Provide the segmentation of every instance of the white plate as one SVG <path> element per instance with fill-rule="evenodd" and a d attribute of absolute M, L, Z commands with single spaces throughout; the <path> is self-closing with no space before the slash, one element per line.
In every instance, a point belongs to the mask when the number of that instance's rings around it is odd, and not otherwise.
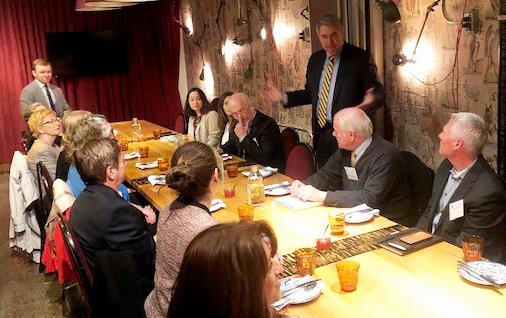
<path fill-rule="evenodd" d="M 479 273 L 486 275 L 496 282 L 498 285 L 506 284 L 506 266 L 502 265 L 502 264 L 485 261 L 475 261 L 467 263 L 470 267 Z M 475 276 L 471 273 L 467 272 L 463 267 L 459 267 L 459 274 L 465 279 L 474 283 L 484 285 L 491 285 L 490 283 Z"/>
<path fill-rule="evenodd" d="M 280 196 L 289 194 L 290 192 L 289 188 L 285 187 L 279 187 L 277 188 L 272 189 L 268 190 L 265 190 L 265 194 L 273 196 Z"/>
<path fill-rule="evenodd" d="M 324 285 L 321 281 L 318 281 L 312 289 L 308 290 L 301 288 L 300 291 L 294 293 L 288 296 L 290 299 L 290 304 L 301 304 L 306 303 L 316 298 L 320 295 Z M 280 289 L 282 292 L 283 297 L 283 291 L 309 281 L 314 280 L 314 278 L 308 275 L 301 278 L 287 278 L 280 281 Z"/>
<path fill-rule="evenodd" d="M 350 213 L 345 215 L 345 219 L 346 223 L 355 224 L 367 222 L 374 218 L 374 214 L 372 213 L 368 213 L 356 212 L 354 213 Z"/>

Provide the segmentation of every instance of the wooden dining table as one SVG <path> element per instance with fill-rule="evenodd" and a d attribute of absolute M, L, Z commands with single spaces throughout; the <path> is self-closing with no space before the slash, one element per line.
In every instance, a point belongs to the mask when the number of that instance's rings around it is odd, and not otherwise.
<path fill-rule="evenodd" d="M 350 257 L 360 263 L 358 289 L 353 292 L 341 292 L 335 262 L 315 269 L 314 278 L 321 278 L 325 285 L 320 296 L 316 299 L 306 304 L 288 306 L 284 312 L 302 317 L 506 317 L 506 297 L 488 287 L 471 283 L 460 277 L 457 270 L 457 261 L 462 259 L 461 249 L 446 242 L 442 242 L 405 256 L 400 256 L 384 249 L 377 249 Z M 298 247 L 314 247 L 316 239 L 322 236 L 328 222 L 328 213 L 340 209 L 322 206 L 301 210 L 291 210 L 278 203 L 275 197 L 267 196 L 264 205 L 255 208 L 254 220 L 265 220 L 273 227 L 279 242 L 279 253 L 284 254 L 293 252 Z M 247 177 L 240 173 L 235 179 L 227 177 L 214 190 L 214 198 L 223 200 L 227 206 L 212 214 L 215 219 L 220 222 L 238 221 L 237 207 L 246 202 Z M 135 159 L 128 161 L 125 173 L 127 181 L 131 183 L 140 178 L 144 178 L 151 174 L 165 174 L 157 169 L 141 170 L 135 167 L 135 162 L 152 161 L 161 156 L 170 158 L 178 144 L 148 140 L 141 142 L 150 146 L 149 157 L 141 160 Z M 167 205 L 177 197 L 175 191 L 164 186 L 147 184 L 140 184 L 135 187 L 161 214 Z M 371 221 L 360 224 L 346 224 L 346 236 L 330 236 L 332 241 L 339 240 L 394 226 L 396 223 L 378 215 Z M 130 122 L 113 123 L 113 128 L 118 131 L 117 139 L 131 139 Z M 145 136 L 152 137 L 152 130 L 156 128 L 163 132 L 170 131 L 163 127 L 141 120 L 140 122 Z M 263 179 L 265 185 L 292 180 L 281 173 L 277 173 Z M 223 188 L 226 183 L 235 183 L 235 198 L 225 198 Z M 141 143 L 131 143 L 130 152 Z M 238 162 L 243 160 L 234 156 L 233 162 Z M 499 292 L 506 293 L 506 288 L 501 288 Z"/>

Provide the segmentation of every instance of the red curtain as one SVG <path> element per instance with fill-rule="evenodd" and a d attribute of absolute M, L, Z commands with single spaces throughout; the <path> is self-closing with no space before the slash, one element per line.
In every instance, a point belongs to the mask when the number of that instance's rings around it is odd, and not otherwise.
<path fill-rule="evenodd" d="M 179 64 L 179 26 L 172 21 L 174 16 L 179 19 L 178 0 L 162 0 L 144 3 L 114 11 L 96 12 L 75 12 L 75 0 L 0 0 L 0 121 L 2 138 L 0 140 L 0 164 L 10 163 L 14 149 L 19 149 L 20 132 L 26 129 L 26 125 L 21 116 L 19 107 L 19 94 L 22 88 L 34 79 L 31 74 L 31 61 L 38 57 L 46 58 L 45 32 L 66 32 L 112 30 L 130 33 L 131 38 L 129 54 L 130 64 L 130 73 L 82 77 L 62 78 L 53 73 L 53 82 L 63 90 L 69 104 L 74 109 L 83 109 L 106 115 L 109 121 L 129 120 L 133 117 L 148 120 L 170 128 L 181 108 L 178 86 Z"/>

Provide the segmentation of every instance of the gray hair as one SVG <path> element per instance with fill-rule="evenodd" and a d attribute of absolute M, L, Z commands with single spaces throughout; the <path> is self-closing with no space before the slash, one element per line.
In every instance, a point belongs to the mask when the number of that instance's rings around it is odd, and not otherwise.
<path fill-rule="evenodd" d="M 65 154 L 68 160 L 72 161 L 74 157 L 73 158 L 73 153 L 89 141 L 95 139 L 107 138 L 111 132 L 108 129 L 108 122 L 104 115 L 98 114 L 92 114 L 85 119 L 80 122 L 75 129 L 68 143 L 65 148 Z"/>
<path fill-rule="evenodd" d="M 336 14 L 327 14 L 323 16 L 322 16 L 317 23 L 316 28 L 318 34 L 319 30 L 322 25 L 331 27 L 335 27 L 341 30 L 343 29 L 341 21 L 337 16 Z"/>
<path fill-rule="evenodd" d="M 467 149 L 477 155 L 480 154 L 485 144 L 487 137 L 487 132 L 485 122 L 482 117 L 476 114 L 468 112 L 460 112 L 451 114 L 451 119 L 454 123 L 452 131 L 455 137 L 459 137 L 463 139 Z"/>
<path fill-rule="evenodd" d="M 334 122 L 336 122 L 340 130 L 351 131 L 365 137 L 371 137 L 373 132 L 373 127 L 372 123 L 370 119 L 367 115 L 362 109 L 355 107 L 349 107 L 341 110 L 335 114 L 334 118 Z"/>

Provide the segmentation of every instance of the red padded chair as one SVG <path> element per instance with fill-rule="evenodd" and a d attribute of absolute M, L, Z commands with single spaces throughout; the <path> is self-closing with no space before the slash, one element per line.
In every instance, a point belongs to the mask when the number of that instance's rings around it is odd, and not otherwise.
<path fill-rule="evenodd" d="M 312 149 L 308 144 L 298 142 L 292 149 L 288 155 L 285 170 L 285 174 L 295 180 L 299 180 L 303 181 L 316 172 L 316 168 L 315 159 Z"/>
<path fill-rule="evenodd" d="M 299 142 L 299 137 L 296 131 L 292 128 L 288 127 L 289 128 L 285 128 L 281 133 L 281 136 L 284 148 L 285 158 L 288 158 L 288 156 L 293 147 Z"/>
<path fill-rule="evenodd" d="M 179 114 L 176 119 L 175 122 L 174 126 L 174 130 L 180 133 L 185 133 L 185 120 L 183 114 Z"/>

